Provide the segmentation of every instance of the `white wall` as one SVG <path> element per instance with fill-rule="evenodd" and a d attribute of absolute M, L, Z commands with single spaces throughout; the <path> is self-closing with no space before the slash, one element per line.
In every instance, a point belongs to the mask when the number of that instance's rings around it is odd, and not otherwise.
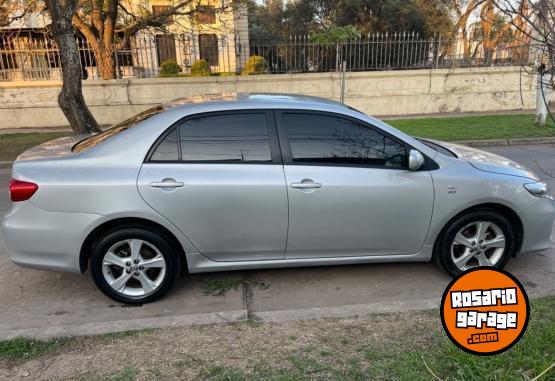
<path fill-rule="evenodd" d="M 458 112 L 486 112 L 535 108 L 535 78 L 520 76 L 520 69 L 516 67 L 482 68 L 443 70 L 421 70 L 347 73 L 345 103 L 369 114 L 382 116 Z M 230 92 L 276 92 L 305 94 L 340 100 L 340 77 L 338 73 L 317 73 L 311 74 L 256 75 L 246 76 L 184 78 L 157 78 L 103 81 L 84 81 L 84 91 L 87 102 L 99 123 L 103 125 L 113 124 L 154 105 L 184 96 Z M 60 86 L 59 81 L 34 81 L 30 82 L 0 82 L 0 128 L 41 127 L 67 126 L 67 122 L 57 105 L 57 97 Z"/>

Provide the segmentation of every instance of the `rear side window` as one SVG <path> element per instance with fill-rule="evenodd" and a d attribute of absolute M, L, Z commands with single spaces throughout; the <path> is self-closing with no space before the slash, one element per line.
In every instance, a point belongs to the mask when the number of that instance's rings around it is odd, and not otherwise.
<path fill-rule="evenodd" d="M 405 168 L 407 164 L 407 156 L 405 146 L 382 133 L 362 124 L 344 118 L 328 115 L 289 113 L 283 113 L 282 118 L 290 145 L 293 162 L 352 164 L 372 165 L 399 168 Z"/>
<path fill-rule="evenodd" d="M 235 113 L 226 115 L 213 115 L 186 120 L 180 124 L 165 137 L 160 142 L 151 155 L 150 161 L 177 161 L 207 163 L 264 163 L 272 161 L 268 125 L 265 113 Z"/>
<path fill-rule="evenodd" d="M 179 128 L 179 136 L 181 147 L 181 160 L 189 162 L 223 162 L 238 163 L 261 162 L 271 162 L 271 156 L 269 132 L 265 113 L 249 113 L 242 114 L 216 115 L 187 120 Z"/>

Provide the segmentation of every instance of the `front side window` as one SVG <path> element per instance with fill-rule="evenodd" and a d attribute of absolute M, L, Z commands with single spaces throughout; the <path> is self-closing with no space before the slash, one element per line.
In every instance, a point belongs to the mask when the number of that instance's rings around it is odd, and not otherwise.
<path fill-rule="evenodd" d="M 185 120 L 162 139 L 151 155 L 150 161 L 176 161 L 208 163 L 212 162 L 237 163 L 268 163 L 272 161 L 267 120 L 265 113 L 247 113 L 243 114 L 214 115 Z"/>
<path fill-rule="evenodd" d="M 404 145 L 373 129 L 360 123 L 339 117 L 328 115 L 284 113 L 282 118 L 291 148 L 293 162 L 348 164 L 356 164 L 402 168 L 406 168 L 407 158 L 406 150 Z"/>

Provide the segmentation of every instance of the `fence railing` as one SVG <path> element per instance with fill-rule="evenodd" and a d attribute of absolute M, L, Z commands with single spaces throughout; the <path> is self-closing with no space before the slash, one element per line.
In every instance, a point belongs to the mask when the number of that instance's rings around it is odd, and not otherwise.
<path fill-rule="evenodd" d="M 308 36 L 293 37 L 286 41 L 273 44 L 238 41 L 232 38 L 218 37 L 214 34 L 201 34 L 193 38 L 189 35 L 146 35 L 132 39 L 126 48 L 115 48 L 114 59 L 116 68 L 115 75 L 119 78 L 146 78 L 160 76 L 160 64 L 167 59 L 175 60 L 182 69 L 181 76 L 191 75 L 191 65 L 201 59 L 207 60 L 213 74 L 240 74 L 244 69 L 249 57 L 255 55 L 262 56 L 267 61 L 267 73 L 295 73 L 339 71 L 344 61 L 347 71 L 397 70 L 416 69 L 526 65 L 530 56 L 530 45 L 513 42 L 499 45 L 492 49 L 484 49 L 481 40 L 465 40 L 461 37 L 446 39 L 441 37 L 423 38 L 415 33 L 377 34 L 339 43 L 322 43 L 311 40 Z M 58 49 L 55 43 L 44 34 L 30 33 L 19 33 L 15 35 L 0 34 L 0 81 L 61 79 L 61 63 Z M 94 52 L 85 40 L 77 39 L 84 78 L 101 78 L 102 74 L 98 69 Z"/>

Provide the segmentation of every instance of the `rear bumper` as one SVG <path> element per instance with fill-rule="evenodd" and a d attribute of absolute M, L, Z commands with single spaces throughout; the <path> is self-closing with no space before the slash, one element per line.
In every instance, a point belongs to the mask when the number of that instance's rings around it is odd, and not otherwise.
<path fill-rule="evenodd" d="M 24 267 L 71 272 L 80 272 L 79 257 L 81 246 L 87 236 L 94 227 L 107 219 L 101 215 L 80 213 L 50 212 L 33 205 L 30 201 L 29 202 L 15 203 L 2 222 L 2 231 L 9 255 L 11 261 Z"/>
<path fill-rule="evenodd" d="M 553 201 L 546 199 L 538 199 L 520 215 L 522 220 L 524 233 L 523 240 L 520 252 L 524 253 L 541 251 L 549 249 L 551 246 L 551 238 L 555 216 L 555 205 Z"/>

